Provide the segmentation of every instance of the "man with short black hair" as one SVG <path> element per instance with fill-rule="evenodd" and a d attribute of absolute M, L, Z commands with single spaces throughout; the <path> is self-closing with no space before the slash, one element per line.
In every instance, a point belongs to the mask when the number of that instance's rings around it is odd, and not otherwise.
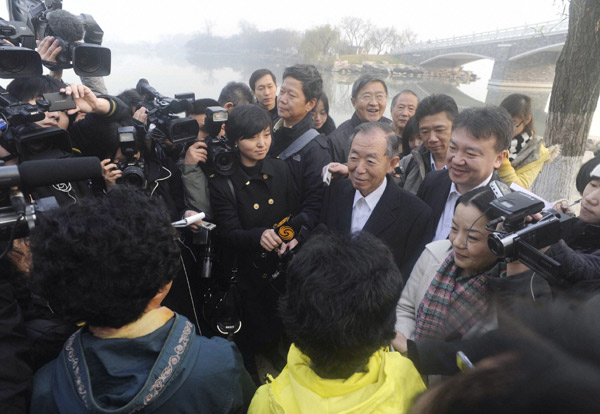
<path fill-rule="evenodd" d="M 241 82 L 232 82 L 227 83 L 220 93 L 218 100 L 219 105 L 226 109 L 229 112 L 236 106 L 244 104 L 250 104 L 253 99 L 252 93 L 248 86 Z"/>
<path fill-rule="evenodd" d="M 475 188 L 486 186 L 493 180 L 501 180 L 496 172 L 506 156 L 512 138 L 513 126 L 512 118 L 504 108 L 493 106 L 488 106 L 481 108 L 469 108 L 460 113 L 453 121 L 451 137 L 446 157 L 446 163 L 447 169 L 432 172 L 426 176 L 418 191 L 417 195 L 431 207 L 436 228 L 433 241 L 447 238 L 450 230 L 456 202 L 460 196 Z"/>
<path fill-rule="evenodd" d="M 382 122 L 391 124 L 391 120 L 383 116 L 387 103 L 387 95 L 388 91 L 386 83 L 380 78 L 369 74 L 363 74 L 353 83 L 351 102 L 355 110 L 351 118 L 339 125 L 337 129 L 328 136 L 328 139 L 332 161 L 343 164 L 347 162 L 350 145 L 351 136 L 355 128 L 362 123 L 367 122 Z"/>
<path fill-rule="evenodd" d="M 418 129 L 422 144 L 401 160 L 399 165 L 400 175 L 399 182 L 400 186 L 411 193 L 416 194 L 426 175 L 433 171 L 445 168 L 446 158 L 446 153 L 452 129 L 452 122 L 458 113 L 458 108 L 453 98 L 444 94 L 427 96 L 420 102 L 414 116 L 418 125 Z"/>
<path fill-rule="evenodd" d="M 398 187 L 387 173 L 398 162 L 398 141 L 391 125 L 378 122 L 368 122 L 356 127 L 352 142 L 348 161 L 349 179 L 337 179 L 332 181 L 326 196 L 322 220 L 330 230 L 346 233 L 368 232 L 385 242 L 392 252 L 397 265 L 406 281 L 415 262 L 431 238 L 432 222 L 430 208 L 415 196 Z"/>
<path fill-rule="evenodd" d="M 277 109 L 277 84 L 275 75 L 268 69 L 260 69 L 253 72 L 249 80 L 249 85 L 256 99 L 257 104 L 264 109 L 270 112 L 274 122 L 278 118 Z"/>
<path fill-rule="evenodd" d="M 318 222 L 323 198 L 323 185 L 321 177 L 321 169 L 330 162 L 330 157 L 326 138 L 319 134 L 314 128 L 312 117 L 312 111 L 322 91 L 322 79 L 315 65 L 298 64 L 285 69 L 277 103 L 278 113 L 280 118 L 273 127 L 273 139 L 268 155 L 276 156 L 286 161 L 292 173 L 296 192 L 301 204 L 301 214 L 307 214 L 306 222 L 309 228 L 313 226 Z"/>
<path fill-rule="evenodd" d="M 388 249 L 375 237 L 363 233 L 350 236 L 319 235 L 312 238 L 291 262 L 288 268 L 286 292 L 281 301 L 280 312 L 285 328 L 293 343 L 288 354 L 286 366 L 279 376 L 260 388 L 255 395 L 249 409 L 250 414 L 293 413 L 406 413 L 415 395 L 424 390 L 424 385 L 412 362 L 398 353 L 388 351 L 390 341 L 394 336 L 395 308 L 402 285 L 402 280 Z"/>

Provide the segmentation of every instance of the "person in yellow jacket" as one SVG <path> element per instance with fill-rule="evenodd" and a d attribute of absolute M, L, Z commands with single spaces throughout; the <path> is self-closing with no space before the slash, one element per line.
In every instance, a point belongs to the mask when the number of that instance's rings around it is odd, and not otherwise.
<path fill-rule="evenodd" d="M 524 188 L 529 189 L 545 164 L 555 158 L 558 154 L 558 147 L 554 146 L 549 149 L 544 146 L 542 137 L 535 136 L 535 132 L 531 106 L 531 98 L 526 95 L 516 93 L 508 96 L 501 102 L 500 106 L 506 109 L 513 118 L 514 130 L 508 157 L 506 157 L 498 170 L 499 177 L 509 185 L 514 183 Z"/>
<path fill-rule="evenodd" d="M 425 385 L 411 361 L 397 352 L 389 351 L 388 347 L 394 337 L 395 309 L 402 287 L 402 279 L 389 250 L 381 241 L 365 232 L 350 236 L 320 235 L 313 237 L 291 261 L 288 268 L 286 292 L 280 301 L 280 314 L 286 331 L 293 342 L 288 354 L 286 366 L 279 376 L 259 388 L 250 405 L 249 414 L 352 413 L 370 414 L 381 413 L 406 413 L 415 397 L 425 390 Z"/>

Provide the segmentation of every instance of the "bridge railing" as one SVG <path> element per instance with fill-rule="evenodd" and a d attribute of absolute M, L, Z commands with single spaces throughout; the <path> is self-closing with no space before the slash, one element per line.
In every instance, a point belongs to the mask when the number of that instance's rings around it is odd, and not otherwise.
<path fill-rule="evenodd" d="M 551 21 L 528 25 L 472 34 L 470 35 L 456 36 L 438 40 L 431 40 L 401 47 L 395 53 L 408 53 L 418 51 L 428 50 L 468 44 L 483 43 L 504 40 L 536 37 L 566 33 L 568 30 L 568 19 L 564 19 L 557 21 Z"/>

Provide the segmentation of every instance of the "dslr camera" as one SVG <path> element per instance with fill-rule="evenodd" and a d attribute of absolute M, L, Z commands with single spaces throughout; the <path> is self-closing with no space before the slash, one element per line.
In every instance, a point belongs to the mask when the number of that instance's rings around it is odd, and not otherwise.
<path fill-rule="evenodd" d="M 123 155 L 127 159 L 124 161 L 116 161 L 117 169 L 122 170 L 122 176 L 117 180 L 117 184 L 123 184 L 130 187 L 145 189 L 147 185 L 147 181 L 145 173 L 145 166 L 143 160 L 140 155 L 137 159 L 135 155 L 140 152 L 138 148 L 136 128 L 134 126 L 118 127 L 119 142 L 119 146 Z"/>
<path fill-rule="evenodd" d="M 538 249 L 551 245 L 562 239 L 568 241 L 583 233 L 585 224 L 576 218 L 556 211 L 552 209 L 543 210 L 544 202 L 528 194 L 520 192 L 512 192 L 491 202 L 489 207 L 497 218 L 486 225 L 487 229 L 493 233 L 488 236 L 488 245 L 492 253 L 508 262 L 519 260 L 535 271 L 549 279 L 555 279 L 560 274 L 561 264 L 540 252 Z M 541 211 L 543 217 L 536 222 L 527 223 L 526 217 Z M 499 222 L 503 224 L 501 230 L 495 230 Z"/>
<path fill-rule="evenodd" d="M 209 135 L 204 141 L 207 145 L 207 161 L 204 167 L 209 175 L 216 173 L 225 176 L 229 176 L 233 174 L 237 166 L 235 153 L 232 148 L 228 140 L 224 137 L 219 137 L 223 125 L 226 125 L 228 118 L 228 111 L 222 107 L 215 106 L 206 108 L 206 113 L 205 128 Z"/>

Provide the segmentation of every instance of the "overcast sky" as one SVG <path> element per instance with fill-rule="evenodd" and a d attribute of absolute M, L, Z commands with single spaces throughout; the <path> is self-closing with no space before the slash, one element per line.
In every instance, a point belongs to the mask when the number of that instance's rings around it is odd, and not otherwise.
<path fill-rule="evenodd" d="M 566 0 L 504 0 L 491 2 L 482 0 L 420 0 L 346 1 L 306 0 L 296 2 L 281 0 L 220 0 L 216 1 L 182 0 L 165 1 L 161 0 L 134 1 L 120 0 L 63 0 L 63 8 L 75 14 L 86 13 L 93 15 L 105 32 L 105 40 L 136 43 L 145 40 L 155 42 L 166 36 L 182 33 L 204 32 L 208 21 L 214 34 L 224 36 L 239 32 L 238 21 L 245 20 L 256 25 L 259 30 L 286 28 L 301 31 L 314 26 L 325 24 L 337 25 L 343 16 L 358 16 L 369 19 L 379 27 L 394 25 L 398 30 L 409 28 L 418 34 L 418 41 L 479 32 L 552 20 L 561 19 Z M 0 16 L 8 20 L 6 5 L 4 1 L 0 6 Z M 294 8 L 294 4 L 302 5 Z"/>

